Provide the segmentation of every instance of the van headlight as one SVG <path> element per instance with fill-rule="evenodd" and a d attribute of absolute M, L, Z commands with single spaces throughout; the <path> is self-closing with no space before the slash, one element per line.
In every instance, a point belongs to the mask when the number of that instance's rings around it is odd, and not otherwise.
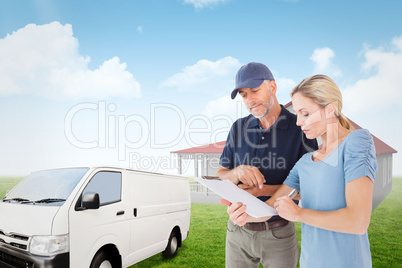
<path fill-rule="evenodd" d="M 68 235 L 62 235 L 60 236 L 33 236 L 30 243 L 29 249 L 30 253 L 35 254 L 33 255 L 47 256 L 51 256 L 62 253 L 67 252 L 68 252 L 69 248 L 69 242 Z"/>

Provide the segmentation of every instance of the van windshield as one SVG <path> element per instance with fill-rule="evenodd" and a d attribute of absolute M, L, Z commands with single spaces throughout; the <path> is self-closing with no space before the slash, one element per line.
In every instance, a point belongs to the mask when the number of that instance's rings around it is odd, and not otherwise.
<path fill-rule="evenodd" d="M 60 206 L 68 197 L 82 177 L 83 177 L 90 168 L 64 168 L 60 169 L 56 169 L 33 172 L 25 178 L 18 184 L 3 198 L 3 202 L 16 202 L 36 204 L 41 204 L 58 203 Z"/>

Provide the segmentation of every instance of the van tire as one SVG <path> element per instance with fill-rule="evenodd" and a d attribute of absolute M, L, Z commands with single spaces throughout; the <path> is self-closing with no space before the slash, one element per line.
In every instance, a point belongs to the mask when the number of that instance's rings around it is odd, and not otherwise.
<path fill-rule="evenodd" d="M 91 263 L 90 268 L 113 268 L 118 267 L 114 262 L 113 257 L 105 251 L 101 251 L 96 254 Z"/>
<path fill-rule="evenodd" d="M 168 244 L 166 248 L 162 253 L 165 258 L 170 258 L 175 256 L 177 252 L 179 245 L 180 241 L 179 240 L 179 236 L 177 232 L 178 231 L 173 230 L 169 238 Z"/>

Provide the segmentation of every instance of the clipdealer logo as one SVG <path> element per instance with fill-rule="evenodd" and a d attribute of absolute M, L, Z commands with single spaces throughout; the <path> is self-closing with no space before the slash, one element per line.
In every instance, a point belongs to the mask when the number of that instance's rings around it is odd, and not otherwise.
<path fill-rule="evenodd" d="M 64 124 L 64 133 L 67 140 L 70 144 L 78 148 L 86 149 L 103 148 L 110 148 L 117 149 L 118 161 L 126 161 L 127 158 L 134 159 L 140 158 L 137 153 L 128 157 L 129 153 L 128 150 L 133 150 L 141 148 L 147 145 L 152 149 L 163 149 L 172 148 L 180 143 L 184 139 L 190 147 L 205 145 L 205 142 L 201 144 L 197 143 L 192 136 L 194 134 L 204 134 L 209 136 L 209 143 L 217 142 L 217 139 L 227 135 L 234 121 L 230 116 L 224 115 L 219 115 L 209 118 L 204 115 L 194 115 L 190 117 L 186 117 L 185 113 L 178 107 L 169 103 L 156 103 L 150 104 L 149 119 L 139 114 L 135 114 L 125 115 L 117 113 L 117 106 L 112 103 L 107 104 L 104 100 L 97 103 L 86 102 L 78 104 L 70 108 L 65 117 Z M 179 125 L 175 126 L 175 133 L 168 141 L 159 139 L 156 131 L 158 115 L 168 112 L 174 116 Z M 95 118 L 96 124 L 91 123 L 91 131 L 98 134 L 89 138 L 84 138 L 79 135 L 81 130 L 77 127 L 73 127 L 74 122 L 82 122 L 89 114 L 91 115 L 91 119 Z M 134 141 L 128 130 L 131 127 L 135 127 L 137 134 Z M 196 126 L 201 122 L 205 127 L 200 128 Z M 215 124 L 224 125 L 224 127 L 214 127 Z M 241 108 L 237 110 L 241 112 Z"/>

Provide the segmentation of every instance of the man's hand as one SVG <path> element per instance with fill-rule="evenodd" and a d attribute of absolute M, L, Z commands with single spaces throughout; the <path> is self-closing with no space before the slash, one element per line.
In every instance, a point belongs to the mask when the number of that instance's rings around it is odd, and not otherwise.
<path fill-rule="evenodd" d="M 251 194 L 256 197 L 263 196 L 272 196 L 277 190 L 281 185 L 266 185 L 265 183 L 261 189 L 257 187 L 243 184 L 239 184 L 238 187 L 244 190 L 245 190 Z"/>
<path fill-rule="evenodd" d="M 264 182 L 265 184 L 265 179 L 264 177 L 257 167 L 246 165 L 241 165 L 236 167 L 233 171 L 234 171 L 239 181 L 241 181 L 244 185 L 259 187 L 257 188 L 262 189 Z"/>
<path fill-rule="evenodd" d="M 239 184 L 238 187 L 246 191 L 256 197 L 263 195 L 261 194 L 260 193 L 260 188 L 256 187 L 257 186 L 252 186 L 244 184 Z"/>

